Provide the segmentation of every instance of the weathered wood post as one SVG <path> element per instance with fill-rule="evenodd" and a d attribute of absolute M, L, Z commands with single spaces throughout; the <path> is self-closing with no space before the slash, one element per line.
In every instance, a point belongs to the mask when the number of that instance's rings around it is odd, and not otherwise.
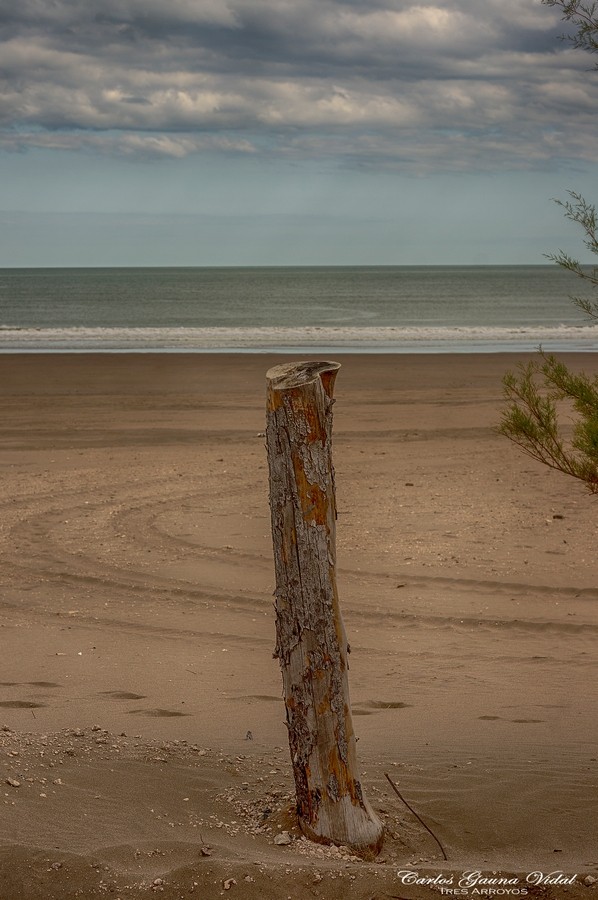
<path fill-rule="evenodd" d="M 348 845 L 365 854 L 376 855 L 383 844 L 383 826 L 366 799 L 357 772 L 356 751 L 348 688 L 348 645 L 340 611 L 335 576 L 336 555 L 335 536 L 336 507 L 331 447 L 333 390 L 339 362 L 300 362 L 275 366 L 267 372 L 268 395 L 266 437 L 270 477 L 270 498 L 276 581 L 275 599 L 277 644 L 275 654 L 281 665 L 291 758 L 294 773 L 299 821 L 304 834 L 316 841 Z"/>

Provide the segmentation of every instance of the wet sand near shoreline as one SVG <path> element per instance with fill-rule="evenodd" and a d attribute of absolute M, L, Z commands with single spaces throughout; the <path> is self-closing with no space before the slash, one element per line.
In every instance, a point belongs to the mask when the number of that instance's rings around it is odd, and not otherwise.
<path fill-rule="evenodd" d="M 365 791 L 388 825 L 385 848 L 377 863 L 357 862 L 347 851 L 318 847 L 300 838 L 292 818 L 292 789 L 278 664 L 274 658 L 273 574 L 264 437 L 265 371 L 288 358 L 266 354 L 17 354 L 0 356 L 2 514 L 0 529 L 0 736 L 3 815 L 0 819 L 0 898 L 185 896 L 409 898 L 440 897 L 438 885 L 402 884 L 396 870 L 408 868 L 431 876 L 470 869 L 522 873 L 518 888 L 540 897 L 591 897 L 583 878 L 598 877 L 598 727 L 595 716 L 598 621 L 596 501 L 579 484 L 532 461 L 494 431 L 500 416 L 502 375 L 524 358 L 512 355 L 338 355 L 334 440 L 338 508 L 338 583 L 351 652 L 350 687 Z M 448 860 L 389 788 L 387 772 L 447 849 Z M 558 871 L 579 875 L 573 885 L 527 884 L 524 873 Z M 598 372 L 595 355 L 563 357 L 574 367 Z M 290 845 L 273 844 L 275 834 L 287 830 Z"/>

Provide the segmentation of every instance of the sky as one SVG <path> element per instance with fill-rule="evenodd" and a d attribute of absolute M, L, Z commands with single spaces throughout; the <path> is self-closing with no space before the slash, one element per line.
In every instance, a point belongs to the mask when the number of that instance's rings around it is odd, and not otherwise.
<path fill-rule="evenodd" d="M 535 0 L 447 0 L 441 4 L 400 0 L 0 0 L 0 266 L 543 264 L 545 254 L 561 248 L 588 262 L 579 233 L 554 202 L 573 189 L 598 202 L 598 76 L 592 56 L 559 39 L 565 28 L 558 11 Z"/>

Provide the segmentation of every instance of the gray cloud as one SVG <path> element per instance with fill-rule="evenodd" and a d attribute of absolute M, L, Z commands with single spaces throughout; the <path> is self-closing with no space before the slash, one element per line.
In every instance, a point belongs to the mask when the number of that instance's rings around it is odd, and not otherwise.
<path fill-rule="evenodd" d="M 0 67 L 0 146 L 9 151 L 37 147 L 76 149 L 135 157 L 179 157 L 206 151 L 340 158 L 352 165 L 383 165 L 416 172 L 435 170 L 481 171 L 548 166 L 562 160 L 598 161 L 596 75 L 588 74 L 588 58 L 556 40 L 561 28 L 556 12 L 533 0 L 455 0 L 443 5 L 384 0 L 171 0 L 17 0 L 1 0 L 0 34 L 3 44 Z"/>

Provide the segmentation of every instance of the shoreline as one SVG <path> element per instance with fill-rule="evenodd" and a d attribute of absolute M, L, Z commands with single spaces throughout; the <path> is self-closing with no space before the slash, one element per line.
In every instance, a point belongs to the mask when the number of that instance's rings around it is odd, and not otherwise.
<path fill-rule="evenodd" d="M 319 354 L 341 353 L 358 354 L 474 354 L 535 352 L 540 345 L 548 352 L 592 353 L 598 351 L 598 325 L 572 323 L 564 324 L 561 320 L 560 324 L 542 325 L 483 326 L 479 325 L 355 326 L 307 325 L 299 327 L 282 326 L 272 327 L 191 327 L 175 326 L 137 327 L 47 327 L 25 328 L 0 326 L 0 353 L 30 352 L 47 353 L 246 353 Z"/>
<path fill-rule="evenodd" d="M 538 353 L 539 347 L 519 348 L 480 348 L 459 350 L 454 348 L 413 349 L 412 347 L 398 350 L 387 348 L 347 348 L 306 346 L 293 348 L 202 348 L 193 350 L 188 348 L 163 348 L 137 349 L 133 348 L 87 349 L 23 349 L 0 349 L 0 357 L 4 356 L 87 355 L 101 356 L 108 355 L 193 355 L 261 356 L 267 355 L 327 358 L 337 355 L 352 356 L 489 356 L 499 355 L 507 357 L 528 356 Z M 573 349 L 569 346 L 565 350 L 558 347 L 542 347 L 546 353 L 570 356 L 595 356 L 595 350 L 585 348 Z"/>
<path fill-rule="evenodd" d="M 350 687 L 359 762 L 368 799 L 384 814 L 390 836 L 381 862 L 366 865 L 302 843 L 292 824 L 290 772 L 272 612 L 273 571 L 264 446 L 265 372 L 289 357 L 276 354 L 24 354 L 0 355 L 2 526 L 0 533 L 0 642 L 4 666 L 0 693 L 1 761 L 6 815 L 0 829 L 0 895 L 28 900 L 101 896 L 109 882 L 123 900 L 157 892 L 173 900 L 194 886 L 201 897 L 219 897 L 229 876 L 249 900 L 348 896 L 366 900 L 376 890 L 422 900 L 439 896 L 431 887 L 400 884 L 396 872 L 411 865 L 431 874 L 468 869 L 580 873 L 573 886 L 547 885 L 545 897 L 569 900 L 588 895 L 581 877 L 598 875 L 591 821 L 596 814 L 595 640 L 598 633 L 594 505 L 581 485 L 526 458 L 496 432 L 504 371 L 538 354 L 340 354 L 334 416 L 339 594 L 351 648 Z M 449 864 L 388 790 L 386 771 L 448 849 Z M 569 366 L 598 373 L 596 354 L 562 354 Z M 273 845 L 275 832 L 289 829 L 294 842 L 286 848 Z M 213 854 L 198 861 L 199 834 Z M 268 807 L 271 831 L 257 831 Z"/>

